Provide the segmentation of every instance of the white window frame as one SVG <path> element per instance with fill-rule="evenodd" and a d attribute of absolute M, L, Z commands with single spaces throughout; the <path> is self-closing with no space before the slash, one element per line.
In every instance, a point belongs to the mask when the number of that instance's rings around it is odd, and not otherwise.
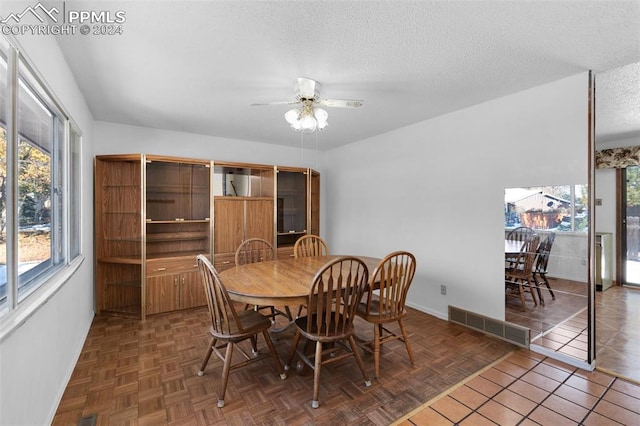
<path fill-rule="evenodd" d="M 56 293 L 75 272 L 84 260 L 82 238 L 82 175 L 83 167 L 82 144 L 82 133 L 79 127 L 72 119 L 41 75 L 36 70 L 15 39 L 1 35 L 0 46 L 7 58 L 8 99 L 6 136 L 7 142 L 7 203 L 6 248 L 7 253 L 6 266 L 7 270 L 6 299 L 0 302 L 0 343 L 20 326 Z M 47 106 L 53 109 L 63 123 L 62 158 L 52 154 L 52 167 L 62 173 L 62 210 L 60 239 L 50 244 L 62 243 L 64 262 L 58 265 L 54 265 L 37 277 L 37 288 L 19 300 L 18 295 L 18 247 L 17 243 L 18 229 L 18 205 L 17 200 L 18 188 L 17 145 L 19 137 L 17 133 L 18 122 L 17 113 L 18 103 L 17 98 L 19 79 L 19 64 L 28 72 L 30 85 L 37 85 L 38 91 L 46 95 Z M 75 232 L 75 245 L 76 251 L 72 254 L 72 228 Z M 77 162 L 73 161 L 74 150 L 72 148 L 77 148 Z M 80 183 L 74 188 L 71 184 L 72 180 Z M 72 132 L 78 136 L 74 142 L 71 137 Z M 81 207 L 74 210 L 73 205 Z M 78 145 L 73 147 L 72 142 Z"/>

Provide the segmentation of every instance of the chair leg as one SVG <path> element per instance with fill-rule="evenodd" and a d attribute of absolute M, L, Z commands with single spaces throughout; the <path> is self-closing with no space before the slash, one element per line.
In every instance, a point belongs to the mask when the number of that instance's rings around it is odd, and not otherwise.
<path fill-rule="evenodd" d="M 413 364 L 415 363 L 414 358 L 413 352 L 409 342 L 408 335 L 407 333 L 403 322 L 401 318 L 398 321 L 403 338 L 402 340 L 404 341 L 408 354 L 410 362 Z"/>
<path fill-rule="evenodd" d="M 382 324 L 378 324 L 374 326 L 374 340 L 373 344 L 374 360 L 374 366 L 375 376 L 377 379 L 380 375 L 380 366 L 379 368 L 380 360 L 380 343 L 382 336 L 383 331 Z"/>
<path fill-rule="evenodd" d="M 534 285 L 533 287 L 531 281 L 528 277 L 526 280 L 526 285 L 529 290 L 530 293 L 534 302 L 534 306 L 537 306 L 538 304 L 536 296 L 534 292 Z"/>
<path fill-rule="evenodd" d="M 221 381 L 221 387 L 218 399 L 217 406 L 220 408 L 224 407 L 224 399 L 226 391 L 231 364 L 232 359 L 233 347 L 234 343 L 228 341 L 226 349 L 222 374 Z"/>
<path fill-rule="evenodd" d="M 540 284 L 537 279 L 535 274 L 534 272 L 531 276 L 534 283 L 535 287 L 537 291 L 538 297 L 540 301 L 540 304 L 544 306 L 545 304 L 544 298 L 540 288 Z"/>
<path fill-rule="evenodd" d="M 285 370 L 289 370 L 293 361 L 295 357 L 298 344 L 301 337 L 301 334 L 297 331 L 296 330 L 292 343 L 291 351 L 290 352 L 289 357 L 285 366 Z"/>
<path fill-rule="evenodd" d="M 258 355 L 257 342 L 257 336 L 255 335 L 253 336 L 251 336 L 250 341 L 251 339 L 252 353 L 255 357 L 256 356 Z"/>
<path fill-rule="evenodd" d="M 212 338 L 210 344 L 206 353 L 203 361 L 197 374 L 198 376 L 202 376 L 204 375 L 204 371 L 213 351 L 213 347 L 214 347 L 217 341 L 217 339 L 216 338 Z"/>
<path fill-rule="evenodd" d="M 524 295 L 524 290 L 523 286 L 522 281 L 518 281 L 519 296 L 521 301 L 522 307 L 522 311 L 525 312 L 526 312 L 526 307 Z"/>
<path fill-rule="evenodd" d="M 264 337 L 266 343 L 268 347 L 277 370 L 282 380 L 286 379 L 286 375 L 283 368 L 275 347 L 269 335 L 268 330 L 264 330 L 262 333 Z"/>
<path fill-rule="evenodd" d="M 547 273 L 540 273 L 540 275 L 544 284 L 545 284 L 549 291 L 551 295 L 553 300 L 555 300 L 555 296 L 547 279 L 546 274 Z"/>
<path fill-rule="evenodd" d="M 363 376 L 365 382 L 365 386 L 367 387 L 371 386 L 371 382 L 366 372 L 363 361 L 357 349 L 355 338 L 354 338 L 352 334 L 349 338 L 349 342 L 351 347 L 351 350 L 355 358 L 359 368 Z"/>
<path fill-rule="evenodd" d="M 314 365 L 314 376 L 313 395 L 313 399 L 311 405 L 314 409 L 319 407 L 319 390 L 320 376 L 322 361 L 322 342 L 318 341 L 316 343 Z"/>

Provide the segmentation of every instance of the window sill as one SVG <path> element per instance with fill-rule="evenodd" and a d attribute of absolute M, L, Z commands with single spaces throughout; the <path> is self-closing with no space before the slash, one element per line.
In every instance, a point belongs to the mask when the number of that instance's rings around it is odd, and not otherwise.
<path fill-rule="evenodd" d="M 66 267 L 51 277 L 47 283 L 43 285 L 21 303 L 17 309 L 0 318 L 0 344 L 16 330 L 22 326 L 40 307 L 49 301 L 77 270 L 84 261 L 84 256 L 82 254 Z"/>

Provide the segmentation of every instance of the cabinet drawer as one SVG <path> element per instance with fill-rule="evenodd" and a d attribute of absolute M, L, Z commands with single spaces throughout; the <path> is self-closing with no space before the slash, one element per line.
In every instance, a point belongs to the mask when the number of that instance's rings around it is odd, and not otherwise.
<path fill-rule="evenodd" d="M 227 253 L 223 254 L 214 254 L 214 266 L 219 273 L 224 270 L 235 266 L 235 253 Z"/>
<path fill-rule="evenodd" d="M 196 258 L 191 259 L 184 259 L 167 261 L 157 260 L 147 261 L 146 266 L 146 274 L 148 277 L 162 275 L 179 273 L 193 271 L 197 270 Z"/>

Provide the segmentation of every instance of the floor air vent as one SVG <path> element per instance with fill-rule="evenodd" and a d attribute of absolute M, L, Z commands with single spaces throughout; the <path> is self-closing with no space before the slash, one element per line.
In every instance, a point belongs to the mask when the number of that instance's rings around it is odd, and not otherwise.
<path fill-rule="evenodd" d="M 522 347 L 529 348 L 530 340 L 530 329 L 521 326 L 487 317 L 449 305 L 448 309 L 449 313 L 449 321 L 460 324 L 485 333 Z"/>

